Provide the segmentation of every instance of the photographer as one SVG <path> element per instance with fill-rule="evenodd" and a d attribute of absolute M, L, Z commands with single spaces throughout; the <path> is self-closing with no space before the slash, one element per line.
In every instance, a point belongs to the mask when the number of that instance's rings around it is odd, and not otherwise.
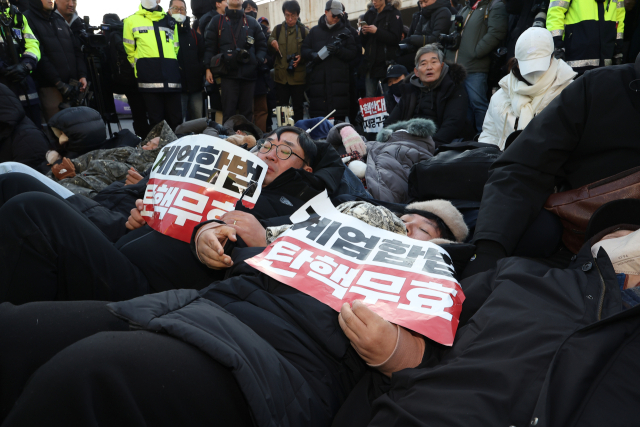
<path fill-rule="evenodd" d="M 38 41 L 31 31 L 27 18 L 14 6 L 10 6 L 9 0 L 0 0 L 0 18 L 2 22 L 3 30 L 0 34 L 0 44 L 7 47 L 0 50 L 0 83 L 8 86 L 19 99 L 27 115 L 38 127 L 41 122 L 41 112 L 35 85 L 30 74 L 36 67 L 41 55 Z M 18 43 L 14 43 L 14 37 L 18 39 Z M 5 38 L 12 37 L 7 41 Z M 7 35 L 11 33 L 13 37 Z"/>
<path fill-rule="evenodd" d="M 400 48 L 400 54 L 397 62 L 403 65 L 409 69 L 413 67 L 414 59 L 417 49 L 427 44 L 439 42 L 441 35 L 447 35 L 451 26 L 451 12 L 449 9 L 450 4 L 449 0 L 420 0 L 418 3 L 420 10 L 413 14 L 411 26 L 407 35 Z"/>
<path fill-rule="evenodd" d="M 294 123 L 303 119 L 304 107 L 303 108 L 306 76 L 305 62 L 302 58 L 302 44 L 307 35 L 307 30 L 299 20 L 300 6 L 296 0 L 284 1 L 282 8 L 285 21 L 274 28 L 268 41 L 268 48 L 275 53 L 275 77 L 276 91 L 278 98 L 278 106 L 288 106 L 290 97 L 293 103 Z"/>
<path fill-rule="evenodd" d="M 225 15 L 221 15 L 212 19 L 205 31 L 205 45 L 204 64 L 206 68 L 206 79 L 211 85 L 214 81 L 214 70 L 221 79 L 221 93 L 223 112 L 223 123 L 238 112 L 250 121 L 253 121 L 253 105 L 254 91 L 257 75 L 257 65 L 264 63 L 266 55 L 266 40 L 260 25 L 254 18 L 245 15 L 242 9 L 242 0 L 229 0 Z M 220 67 L 213 67 L 216 62 Z"/>
<path fill-rule="evenodd" d="M 379 80 L 385 78 L 387 69 L 391 62 L 395 61 L 403 27 L 400 13 L 395 4 L 388 0 L 372 0 L 373 6 L 365 13 L 360 32 L 362 43 L 365 49 L 363 60 L 359 68 L 359 73 L 365 80 L 367 97 L 376 96 Z"/>
<path fill-rule="evenodd" d="M 179 39 L 178 28 L 175 20 L 164 12 L 155 0 L 142 0 L 138 12 L 124 20 L 123 41 L 124 47 L 131 65 L 135 70 L 138 88 L 144 99 L 151 127 L 165 120 L 173 130 L 182 122 L 181 95 L 182 87 L 180 70 L 177 58 L 179 47 Z"/>
<path fill-rule="evenodd" d="M 56 6 L 56 13 L 63 17 L 76 37 L 80 37 L 85 29 L 84 22 L 79 16 L 76 11 L 77 4 L 77 0 L 55 0 Z"/>
<path fill-rule="evenodd" d="M 37 68 L 34 74 L 39 88 L 39 96 L 45 123 L 60 110 L 59 106 L 64 100 L 72 98 L 77 90 L 84 91 L 87 85 L 87 71 L 79 42 L 72 32 L 67 23 L 60 14 L 54 13 L 56 6 L 53 0 L 30 0 L 30 9 L 24 13 L 33 32 L 40 44 L 41 58 Z M 72 80 L 79 81 L 76 86 L 71 85 Z"/>
<path fill-rule="evenodd" d="M 349 69 L 349 62 L 354 59 L 357 53 L 354 39 L 342 18 L 343 13 L 342 4 L 336 0 L 330 0 L 326 3 L 325 15 L 320 18 L 317 26 L 313 27 L 304 41 L 302 47 L 302 57 L 309 62 L 307 72 L 309 85 L 309 114 L 311 118 L 325 116 L 335 109 L 335 118 L 344 121 L 349 112 L 349 88 L 350 84 Z"/>
<path fill-rule="evenodd" d="M 488 87 L 487 82 L 491 61 L 491 54 L 507 36 L 508 16 L 504 3 L 500 0 L 479 0 L 469 3 L 462 9 L 461 14 L 464 24 L 463 24 L 459 49 L 455 52 L 451 51 L 445 52 L 447 62 L 461 64 L 468 72 L 465 84 L 469 99 L 469 110 L 467 119 L 478 133 L 482 132 L 482 127 L 488 107 Z M 447 47 L 447 36 L 442 42 Z"/>

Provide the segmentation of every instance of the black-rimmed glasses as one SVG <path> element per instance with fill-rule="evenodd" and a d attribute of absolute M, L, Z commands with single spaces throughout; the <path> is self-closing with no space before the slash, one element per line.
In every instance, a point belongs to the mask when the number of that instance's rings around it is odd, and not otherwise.
<path fill-rule="evenodd" d="M 293 155 L 299 158 L 306 164 L 307 164 L 306 160 L 293 152 L 292 148 L 285 144 L 277 145 L 268 140 L 260 145 L 259 152 L 265 154 L 269 152 L 274 146 L 276 149 L 276 155 L 279 159 L 284 160 L 288 159 Z"/>

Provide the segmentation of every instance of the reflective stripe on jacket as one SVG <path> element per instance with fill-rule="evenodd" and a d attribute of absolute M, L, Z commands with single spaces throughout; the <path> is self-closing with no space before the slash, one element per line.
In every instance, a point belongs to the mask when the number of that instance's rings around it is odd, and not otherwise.
<path fill-rule="evenodd" d="M 40 59 L 41 55 L 39 46 L 39 42 L 29 26 L 27 18 L 22 14 L 22 26 L 20 26 L 18 15 L 16 15 L 13 20 L 15 25 L 11 27 L 19 39 L 24 39 L 24 49 L 15 39 L 13 41 L 19 56 L 23 58 L 26 57 L 33 59 L 35 69 L 35 65 Z M 8 7 L 3 13 L 6 17 L 10 17 L 10 10 Z M 0 43 L 4 42 L 0 38 Z"/>
<path fill-rule="evenodd" d="M 559 1 L 555 0 L 550 3 L 547 16 L 547 28 L 552 34 L 556 43 L 556 47 L 565 47 L 566 61 L 570 66 L 578 71 L 605 65 L 610 65 L 616 50 L 617 43 L 621 49 L 624 30 L 625 9 L 623 0 L 606 0 L 602 2 L 586 0 Z"/>
<path fill-rule="evenodd" d="M 129 61 L 134 68 L 138 83 L 138 90 L 149 92 L 181 92 L 181 77 L 177 57 L 179 49 L 179 40 L 177 26 L 174 20 L 161 9 L 154 11 L 148 11 L 140 6 L 139 11 L 124 20 L 123 43 Z"/>

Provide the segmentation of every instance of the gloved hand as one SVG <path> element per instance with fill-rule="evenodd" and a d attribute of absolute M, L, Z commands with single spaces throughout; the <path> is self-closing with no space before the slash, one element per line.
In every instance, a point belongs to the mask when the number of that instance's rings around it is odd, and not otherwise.
<path fill-rule="evenodd" d="M 31 70 L 23 63 L 18 64 L 10 66 L 6 68 L 4 76 L 11 82 L 14 83 L 19 83 L 23 81 L 29 74 Z"/>
<path fill-rule="evenodd" d="M 312 52 L 311 55 L 311 61 L 312 61 L 318 58 L 318 53 L 316 52 Z"/>
<path fill-rule="evenodd" d="M 326 46 L 328 51 L 332 54 L 333 54 L 337 53 L 340 49 L 341 46 L 339 44 L 335 43 L 331 43 Z"/>
<path fill-rule="evenodd" d="M 565 52 L 564 48 L 556 48 L 553 54 L 556 59 L 560 59 L 565 60 Z"/>
<path fill-rule="evenodd" d="M 56 83 L 55 87 L 60 91 L 61 95 L 65 98 L 69 97 L 74 91 L 74 87 L 61 81 L 60 81 Z"/>
<path fill-rule="evenodd" d="M 360 136 L 352 126 L 346 126 L 340 129 L 340 134 L 347 153 L 351 153 L 357 151 L 363 158 L 366 154 L 366 146 Z"/>
<path fill-rule="evenodd" d="M 489 240 L 480 240 L 476 242 L 476 252 L 472 260 L 468 263 L 461 276 L 462 279 L 469 277 L 478 273 L 481 273 L 496 267 L 497 261 L 507 256 L 506 250 L 504 248 L 500 243 Z"/>

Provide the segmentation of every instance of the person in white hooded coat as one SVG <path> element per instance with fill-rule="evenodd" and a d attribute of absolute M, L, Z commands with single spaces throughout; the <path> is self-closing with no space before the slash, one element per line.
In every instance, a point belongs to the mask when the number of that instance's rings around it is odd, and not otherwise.
<path fill-rule="evenodd" d="M 538 114 L 573 81 L 577 74 L 573 69 L 562 60 L 553 58 L 554 45 L 552 35 L 547 29 L 532 27 L 527 30 L 521 35 L 516 44 L 515 56 L 509 74 L 499 82 L 500 88 L 491 99 L 480 137 L 479 142 L 497 145 L 501 150 L 505 150 L 505 144 L 509 135 L 515 131 L 524 129 L 534 117 Z"/>

